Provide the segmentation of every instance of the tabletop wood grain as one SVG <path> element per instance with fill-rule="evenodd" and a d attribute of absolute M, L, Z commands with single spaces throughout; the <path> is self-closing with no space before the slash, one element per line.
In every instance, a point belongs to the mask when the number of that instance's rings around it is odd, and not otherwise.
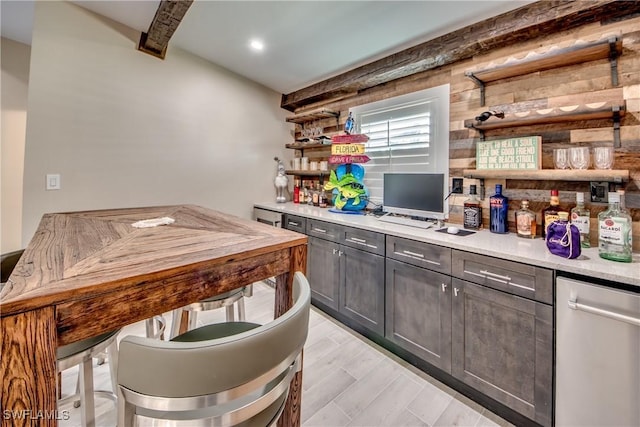
<path fill-rule="evenodd" d="M 284 249 L 306 243 L 306 236 L 196 206 L 172 206 L 45 214 L 34 236 L 7 283 L 0 293 L 0 313 L 2 317 L 29 310 L 88 297 L 95 294 L 112 291 L 151 279 L 158 280 L 179 274 L 182 269 L 192 270 L 196 263 L 202 268 L 231 262 L 237 258 L 249 258 L 273 251 L 278 248 Z M 173 224 L 147 228 L 134 228 L 131 224 L 137 221 L 166 216 L 176 219 Z"/>

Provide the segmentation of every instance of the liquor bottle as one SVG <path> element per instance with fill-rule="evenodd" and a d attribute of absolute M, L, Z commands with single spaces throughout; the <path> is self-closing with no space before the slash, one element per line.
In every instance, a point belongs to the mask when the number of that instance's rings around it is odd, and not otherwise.
<path fill-rule="evenodd" d="M 482 225 L 482 208 L 476 192 L 476 185 L 470 185 L 470 189 L 469 198 L 464 202 L 463 219 L 463 224 L 464 228 L 469 229 L 480 229 Z"/>
<path fill-rule="evenodd" d="M 317 184 L 312 194 L 312 204 L 315 206 L 319 206 L 319 196 L 320 192 L 319 187 Z"/>
<path fill-rule="evenodd" d="M 300 184 L 299 180 L 296 180 L 295 182 L 293 194 L 293 202 L 297 204 L 301 203 L 300 202 Z"/>
<path fill-rule="evenodd" d="M 620 209 L 620 194 L 616 192 L 612 192 L 608 194 L 609 200 L 609 208 L 598 215 L 599 247 L 599 256 L 605 259 L 622 262 L 632 262 L 632 238 L 631 229 L 632 219 L 626 209 Z"/>
<path fill-rule="evenodd" d="M 324 178 L 321 174 L 320 179 L 320 184 L 319 203 L 319 207 L 324 208 L 328 207 L 328 201 L 327 196 L 325 192 L 324 185 Z"/>
<path fill-rule="evenodd" d="M 306 197 L 306 192 L 305 181 L 303 180 L 301 180 L 301 185 L 299 193 L 299 203 L 302 204 L 306 203 L 306 200 L 305 195 Z"/>
<path fill-rule="evenodd" d="M 529 209 L 529 201 L 524 199 L 521 203 L 521 208 L 515 212 L 515 218 L 517 233 L 517 237 L 528 238 L 536 238 L 537 228 L 536 215 L 533 211 Z"/>
<path fill-rule="evenodd" d="M 502 184 L 496 184 L 495 191 L 497 193 L 490 197 L 489 203 L 490 205 L 490 231 L 496 233 L 502 233 L 500 234 L 508 233 L 508 221 L 507 217 L 508 209 L 508 198 L 502 195 Z"/>
<path fill-rule="evenodd" d="M 590 248 L 590 211 L 584 207 L 584 193 L 578 192 L 576 195 L 576 201 L 577 205 L 571 209 L 571 223 L 577 227 L 580 232 L 581 248 Z"/>
<path fill-rule="evenodd" d="M 558 190 L 552 188 L 551 192 L 550 203 L 547 207 L 543 209 L 541 214 L 542 220 L 542 238 L 546 237 L 546 231 L 551 223 L 559 218 L 558 214 L 561 210 L 559 206 L 559 195 Z"/>

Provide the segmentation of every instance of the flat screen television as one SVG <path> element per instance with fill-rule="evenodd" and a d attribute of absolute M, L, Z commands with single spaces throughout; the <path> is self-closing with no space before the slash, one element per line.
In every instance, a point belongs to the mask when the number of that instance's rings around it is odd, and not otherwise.
<path fill-rule="evenodd" d="M 448 207 L 445 198 L 445 174 L 431 173 L 385 173 L 383 179 L 383 211 L 391 213 L 423 218 L 444 220 L 447 216 Z"/>

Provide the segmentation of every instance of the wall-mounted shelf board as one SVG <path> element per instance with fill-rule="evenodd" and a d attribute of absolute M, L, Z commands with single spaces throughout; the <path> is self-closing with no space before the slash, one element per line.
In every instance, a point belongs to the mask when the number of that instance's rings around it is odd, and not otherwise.
<path fill-rule="evenodd" d="M 296 149 L 301 150 L 319 148 L 330 148 L 332 144 L 312 143 L 289 143 L 291 144 L 286 144 L 285 147 L 291 149 Z"/>
<path fill-rule="evenodd" d="M 522 170 L 487 170 L 463 169 L 463 176 L 466 178 L 479 179 L 508 179 L 525 180 L 566 181 L 596 181 L 613 182 L 617 183 L 629 181 L 629 170 L 602 170 L 592 169 L 578 170 L 566 169 L 562 170 L 558 169 L 544 169 L 532 171 Z"/>
<path fill-rule="evenodd" d="M 327 118 L 338 118 L 340 113 L 326 108 L 321 108 L 319 109 L 313 110 L 306 112 L 287 117 L 285 121 L 292 123 L 301 124 L 312 121 Z"/>
<path fill-rule="evenodd" d="M 611 77 L 613 86 L 618 86 L 617 59 L 622 54 L 622 40 L 616 37 L 605 40 L 583 44 L 578 44 L 565 48 L 549 49 L 542 53 L 531 53 L 521 59 L 508 59 L 504 64 L 479 70 L 465 72 L 465 75 L 478 84 L 481 90 L 481 105 L 485 106 L 484 95 L 486 83 L 536 72 L 595 60 L 608 58 L 611 65 Z"/>
<path fill-rule="evenodd" d="M 613 119 L 614 137 L 614 147 L 620 147 L 620 141 L 619 131 L 620 123 L 620 118 L 624 116 L 626 112 L 626 100 L 617 100 L 604 102 L 559 107 L 527 111 L 519 112 L 505 115 L 504 119 L 493 117 L 484 122 L 473 119 L 467 119 L 464 123 L 465 127 L 478 130 L 481 134 L 481 139 L 484 139 L 484 132 L 490 130 L 523 126 L 557 123 L 586 120 L 605 119 L 609 118 Z"/>
<path fill-rule="evenodd" d="M 310 177 L 329 176 L 331 172 L 331 170 L 325 171 L 321 171 L 317 170 L 313 171 L 309 170 L 285 170 L 286 175 L 305 176 Z"/>

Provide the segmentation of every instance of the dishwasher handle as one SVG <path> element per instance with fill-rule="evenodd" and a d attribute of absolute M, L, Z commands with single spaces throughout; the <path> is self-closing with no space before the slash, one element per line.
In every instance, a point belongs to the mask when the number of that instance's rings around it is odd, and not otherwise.
<path fill-rule="evenodd" d="M 625 322 L 636 326 L 640 326 L 640 318 L 638 318 L 614 312 L 596 307 L 584 304 L 578 303 L 577 298 L 568 300 L 568 305 L 570 309 L 583 311 L 594 314 L 613 319 L 619 321 Z"/>

